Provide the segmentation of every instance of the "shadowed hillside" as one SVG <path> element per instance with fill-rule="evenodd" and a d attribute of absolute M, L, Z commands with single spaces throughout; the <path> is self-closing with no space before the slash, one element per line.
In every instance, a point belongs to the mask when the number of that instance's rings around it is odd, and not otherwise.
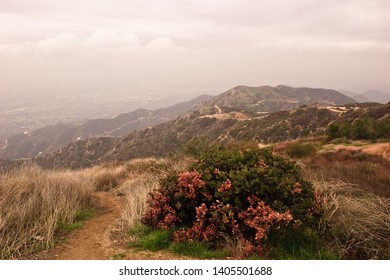
<path fill-rule="evenodd" d="M 185 113 L 195 105 L 211 98 L 211 96 L 203 95 L 189 101 L 179 103 L 170 107 L 154 110 L 148 110 L 140 109 L 129 113 L 121 114 L 115 117 L 108 119 L 96 119 L 88 120 L 79 125 L 60 123 L 34 130 L 30 133 L 21 134 L 7 139 L 6 143 L 0 150 L 0 158 L 7 159 L 29 158 L 50 153 L 55 151 L 73 142 L 94 137 L 114 137 L 123 136 L 135 130 L 156 125 L 173 119 Z"/>

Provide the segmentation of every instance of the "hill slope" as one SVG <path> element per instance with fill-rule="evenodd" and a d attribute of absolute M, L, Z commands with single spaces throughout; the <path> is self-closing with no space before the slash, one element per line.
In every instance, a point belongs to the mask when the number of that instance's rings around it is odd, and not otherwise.
<path fill-rule="evenodd" d="M 236 105 L 233 101 L 229 104 L 226 100 L 233 100 L 235 95 L 227 92 L 205 103 L 186 115 L 171 121 L 148 128 L 134 131 L 124 137 L 114 138 L 103 137 L 84 140 L 69 145 L 50 155 L 37 157 L 35 161 L 44 167 L 63 167 L 78 168 L 109 161 L 120 161 L 138 157 L 163 156 L 177 151 L 183 144 L 192 139 L 203 135 L 215 141 L 227 141 L 244 140 L 262 142 L 274 142 L 312 135 L 323 134 L 329 124 L 337 120 L 352 121 L 357 118 L 368 116 L 375 118 L 388 118 L 390 110 L 390 105 L 352 105 L 345 107 L 316 104 L 310 106 L 302 105 L 292 110 L 285 110 L 267 113 L 260 113 L 243 109 L 243 106 L 251 106 L 253 100 Z M 326 103 L 336 102 L 327 96 Z M 237 96 L 241 99 L 243 95 L 241 91 Z"/>
<path fill-rule="evenodd" d="M 375 102 L 385 104 L 389 102 L 390 102 L 390 94 L 381 91 L 375 90 L 370 90 L 359 93 L 354 92 L 345 90 L 340 90 L 340 92 L 352 98 L 361 103 L 366 102 Z"/>
<path fill-rule="evenodd" d="M 123 136 L 135 130 L 159 124 L 173 119 L 185 113 L 196 104 L 208 100 L 212 97 L 207 95 L 203 95 L 186 102 L 182 102 L 166 108 L 154 110 L 153 111 L 140 109 L 129 113 L 122 114 L 110 119 L 98 119 L 88 120 L 79 125 L 60 123 L 35 130 L 30 133 L 17 135 L 6 140 L 5 144 L 0 150 L 0 158 L 7 159 L 30 158 L 43 154 L 47 154 L 55 151 L 73 142 L 94 137 L 112 137 Z"/>
<path fill-rule="evenodd" d="M 223 115 L 218 113 L 213 115 L 201 116 L 196 112 L 181 118 L 149 128 L 132 132 L 125 137 L 117 138 L 94 138 L 72 144 L 50 155 L 35 158 L 35 161 L 43 167 L 56 167 L 79 168 L 110 161 L 123 161 L 133 158 L 155 156 L 164 156 L 176 151 L 188 141 L 200 136 L 204 136 L 212 140 L 221 142 L 228 141 L 238 141 L 275 142 L 310 136 L 323 135 L 331 122 L 349 122 L 362 117 L 371 117 L 377 119 L 385 119 L 390 121 L 390 104 L 366 107 L 353 106 L 349 108 L 343 107 L 312 105 L 314 106 L 306 106 L 290 111 L 280 111 L 267 114 L 260 117 L 251 117 L 247 114 L 234 112 Z"/>
<path fill-rule="evenodd" d="M 222 94 L 215 97 L 208 102 L 207 101 L 206 107 L 213 108 L 211 112 L 224 112 L 244 110 L 244 111 L 253 113 L 264 112 L 272 112 L 282 110 L 290 110 L 298 107 L 301 105 L 310 105 L 316 103 L 327 105 L 340 105 L 357 102 L 355 100 L 336 91 L 327 89 L 296 88 L 280 85 L 275 87 L 265 86 L 256 87 L 240 86 L 235 87 Z"/>

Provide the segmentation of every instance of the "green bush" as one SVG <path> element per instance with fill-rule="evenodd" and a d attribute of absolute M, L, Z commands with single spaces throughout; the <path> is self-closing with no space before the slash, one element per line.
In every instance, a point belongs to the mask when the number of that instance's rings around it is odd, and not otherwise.
<path fill-rule="evenodd" d="M 361 139 L 364 140 L 390 139 L 390 124 L 382 120 L 377 120 L 370 118 L 361 118 L 356 120 L 352 123 L 334 123 L 329 126 L 328 131 L 328 135 L 329 139 L 342 138 L 344 137 L 348 139 L 357 140 Z"/>
<path fill-rule="evenodd" d="M 286 146 L 286 152 L 290 157 L 297 158 L 301 158 L 309 156 L 315 154 L 317 149 L 316 148 L 313 144 L 307 143 L 300 143 L 296 142 L 298 143 L 293 143 Z"/>
<path fill-rule="evenodd" d="M 224 241 L 228 237 L 238 240 L 244 245 L 247 256 L 253 253 L 262 254 L 266 249 L 263 244 L 270 234 L 282 238 L 287 229 L 292 229 L 298 233 L 304 229 L 316 226 L 320 213 L 319 197 L 314 191 L 311 184 L 302 178 L 301 170 L 294 162 L 272 154 L 270 150 L 258 149 L 227 149 L 217 145 L 213 145 L 201 154 L 198 161 L 186 172 L 173 176 L 169 176 L 163 180 L 160 188 L 151 193 L 148 201 L 149 209 L 141 220 L 145 224 L 156 229 L 175 229 L 172 239 L 176 242 L 187 242 L 196 241 L 207 242 L 216 246 Z"/>

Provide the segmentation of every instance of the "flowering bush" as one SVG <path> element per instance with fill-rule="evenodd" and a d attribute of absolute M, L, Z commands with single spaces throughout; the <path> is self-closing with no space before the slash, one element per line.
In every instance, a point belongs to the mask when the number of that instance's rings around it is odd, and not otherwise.
<path fill-rule="evenodd" d="M 264 242 L 270 234 L 277 234 L 281 236 L 288 230 L 301 231 L 305 228 L 315 226 L 319 218 L 320 200 L 309 182 L 303 180 L 300 169 L 294 162 L 272 154 L 270 150 L 250 149 L 245 150 L 231 149 L 226 149 L 221 146 L 213 146 L 202 154 L 197 162 L 192 166 L 191 170 L 177 175 L 170 176 L 163 180 L 160 188 L 151 193 L 148 201 L 149 209 L 142 219 L 143 223 L 157 229 L 162 228 L 166 229 L 177 228 L 173 235 L 174 242 L 187 241 L 206 241 L 212 244 L 218 244 L 227 236 L 241 241 L 247 254 L 254 253 L 260 254 L 265 251 Z"/>

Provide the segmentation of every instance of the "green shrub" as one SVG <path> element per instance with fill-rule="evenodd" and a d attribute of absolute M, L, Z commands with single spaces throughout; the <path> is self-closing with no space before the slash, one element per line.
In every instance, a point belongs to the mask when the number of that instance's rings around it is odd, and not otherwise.
<path fill-rule="evenodd" d="M 315 154 L 317 149 L 316 148 L 313 144 L 309 143 L 300 143 L 296 142 L 298 143 L 293 143 L 286 146 L 286 152 L 290 157 L 297 158 L 301 158 L 309 156 Z"/>
<path fill-rule="evenodd" d="M 188 141 L 183 145 L 182 149 L 184 153 L 185 154 L 196 157 L 199 157 L 201 153 L 203 153 L 211 143 L 210 139 L 204 136 L 200 136 L 202 137 L 195 137 Z"/>
<path fill-rule="evenodd" d="M 390 125 L 388 122 L 381 120 L 376 120 L 372 118 L 360 118 L 351 123 L 334 123 L 329 126 L 328 131 L 328 135 L 329 139 L 342 138 L 344 137 L 348 139 L 357 140 L 361 139 L 364 140 L 390 139 Z"/>
<path fill-rule="evenodd" d="M 187 171 L 174 176 L 169 176 L 162 181 L 160 188 L 151 193 L 148 202 L 149 208 L 142 219 L 143 223 L 155 229 L 167 229 L 176 228 L 172 238 L 176 242 L 199 241 L 217 245 L 223 242 L 227 237 L 239 240 L 244 247 L 247 255 L 254 253 L 261 254 L 265 249 L 263 242 L 270 234 L 282 237 L 284 233 L 289 227 L 298 232 L 308 227 L 316 226 L 319 215 L 319 198 L 308 181 L 303 180 L 300 168 L 291 161 L 272 154 L 270 150 L 252 149 L 241 150 L 237 149 L 227 149 L 218 145 L 214 145 L 202 153 L 198 161 Z"/>

